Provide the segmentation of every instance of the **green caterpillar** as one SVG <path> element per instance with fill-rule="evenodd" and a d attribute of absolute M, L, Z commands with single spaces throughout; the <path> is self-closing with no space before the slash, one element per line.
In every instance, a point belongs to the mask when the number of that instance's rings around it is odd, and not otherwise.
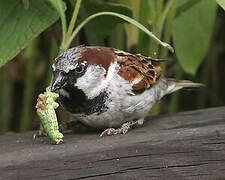
<path fill-rule="evenodd" d="M 58 124 L 56 115 L 55 110 L 59 105 L 55 101 L 59 96 L 59 95 L 55 93 L 50 91 L 50 87 L 48 87 L 44 93 L 45 94 L 40 94 L 38 97 L 38 101 L 36 106 L 37 110 L 37 113 L 40 119 L 44 132 L 47 133 L 47 134 L 53 142 L 53 143 L 58 144 L 62 142 L 63 142 L 63 134 L 59 132 Z"/>

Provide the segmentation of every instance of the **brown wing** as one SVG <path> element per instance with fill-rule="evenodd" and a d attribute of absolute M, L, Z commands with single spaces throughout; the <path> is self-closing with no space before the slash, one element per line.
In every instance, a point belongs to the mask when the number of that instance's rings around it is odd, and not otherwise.
<path fill-rule="evenodd" d="M 139 54 L 136 54 L 136 55 L 122 51 L 114 49 L 114 53 L 115 53 L 117 58 L 117 62 L 120 64 L 119 75 L 123 78 L 131 83 L 133 83 L 132 89 L 135 94 L 139 94 L 143 92 L 151 87 L 156 83 L 162 73 L 162 69 L 159 65 L 160 60 L 156 59 L 153 59 L 149 57 L 143 56 Z"/>

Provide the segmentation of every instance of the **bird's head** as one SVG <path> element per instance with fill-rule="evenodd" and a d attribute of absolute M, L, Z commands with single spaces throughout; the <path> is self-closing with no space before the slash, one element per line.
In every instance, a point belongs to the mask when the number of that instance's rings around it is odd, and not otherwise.
<path fill-rule="evenodd" d="M 104 83 L 109 67 L 113 63 L 114 59 L 114 55 L 110 48 L 100 47 L 91 47 L 79 46 L 74 48 L 69 49 L 57 57 L 53 65 L 53 79 L 52 86 L 51 90 L 59 93 L 60 98 L 62 102 L 62 104 L 68 106 L 76 101 L 83 101 L 86 99 L 92 99 L 99 95 L 103 91 L 105 87 Z"/>

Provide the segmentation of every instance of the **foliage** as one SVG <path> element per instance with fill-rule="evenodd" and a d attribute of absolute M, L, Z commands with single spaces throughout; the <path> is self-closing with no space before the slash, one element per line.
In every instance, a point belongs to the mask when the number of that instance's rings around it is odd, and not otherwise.
<path fill-rule="evenodd" d="M 94 45 L 100 46 L 104 46 L 104 39 L 111 35 L 114 30 L 114 26 L 115 27 L 119 24 L 124 23 L 124 21 L 116 17 L 110 16 L 103 16 L 92 20 L 92 21 L 85 26 L 85 32 L 87 35 L 87 37 L 89 44 Z M 114 3 L 101 2 L 99 1 L 91 0 L 89 1 L 83 1 L 83 6 L 81 6 L 80 13 L 80 17 L 85 18 L 86 18 L 90 15 L 100 12 L 106 11 L 111 12 L 113 12 L 125 15 L 132 18 L 133 16 L 132 9 L 127 7 L 128 6 L 121 5 Z M 107 24 L 107 26 L 103 26 L 103 24 Z"/>
<path fill-rule="evenodd" d="M 29 7 L 25 8 L 21 0 L 0 0 L 0 26 L 1 24 L 0 33 L 0 67 L 10 60 L 24 48 L 30 41 L 36 37 L 43 31 L 54 23 L 58 18 L 58 14 L 54 9 L 46 0 L 30 1 L 29 3 Z"/>
<path fill-rule="evenodd" d="M 216 0 L 216 1 L 225 11 L 225 0 Z"/>
<path fill-rule="evenodd" d="M 176 53 L 181 66 L 187 72 L 194 75 L 197 71 L 203 60 L 206 55 L 207 51 L 209 47 L 211 37 L 213 30 L 216 13 L 216 3 L 211 0 L 204 0 L 197 4 L 196 4 L 184 12 L 178 17 L 174 20 L 173 32 L 173 36 Z M 186 23 L 190 21 L 192 23 Z"/>

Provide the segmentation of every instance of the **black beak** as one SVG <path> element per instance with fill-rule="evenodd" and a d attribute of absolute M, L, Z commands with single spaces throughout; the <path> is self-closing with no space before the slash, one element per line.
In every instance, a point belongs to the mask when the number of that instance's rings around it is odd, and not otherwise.
<path fill-rule="evenodd" d="M 66 81 L 66 79 L 62 72 L 58 72 L 60 73 L 55 73 L 54 76 L 51 88 L 51 91 L 55 92 L 56 91 L 59 89 L 61 89 L 64 85 L 65 87 Z"/>

